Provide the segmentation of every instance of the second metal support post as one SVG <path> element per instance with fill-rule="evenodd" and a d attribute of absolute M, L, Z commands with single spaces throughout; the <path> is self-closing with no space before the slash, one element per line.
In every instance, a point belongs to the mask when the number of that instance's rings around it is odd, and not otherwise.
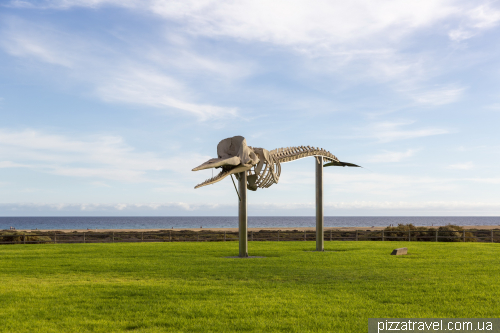
<path fill-rule="evenodd" d="M 324 229 L 323 200 L 323 157 L 318 155 L 315 160 L 316 170 L 316 251 L 324 251 Z"/>
<path fill-rule="evenodd" d="M 248 257 L 248 249 L 247 245 L 248 241 L 247 220 L 247 177 L 246 172 L 240 172 L 239 175 L 239 193 L 240 197 L 239 206 L 239 257 Z"/>

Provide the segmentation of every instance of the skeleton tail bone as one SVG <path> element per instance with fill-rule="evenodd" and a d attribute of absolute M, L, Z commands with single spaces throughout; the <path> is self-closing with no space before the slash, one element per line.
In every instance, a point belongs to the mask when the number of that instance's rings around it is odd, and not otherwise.
<path fill-rule="evenodd" d="M 321 148 L 317 148 L 308 146 L 298 146 L 296 147 L 281 148 L 275 149 L 269 152 L 270 154 L 278 164 L 289 162 L 299 159 L 311 156 L 322 156 L 325 162 L 340 162 L 336 156 L 325 150 Z"/>

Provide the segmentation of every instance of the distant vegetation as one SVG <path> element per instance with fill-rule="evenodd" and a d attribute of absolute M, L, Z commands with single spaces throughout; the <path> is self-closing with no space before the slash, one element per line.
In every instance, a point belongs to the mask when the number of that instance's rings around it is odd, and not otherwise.
<path fill-rule="evenodd" d="M 435 241 L 436 231 L 437 229 L 440 242 L 459 242 L 464 241 L 464 235 L 465 237 L 465 242 L 475 242 L 476 240 L 473 233 L 469 231 L 465 231 L 465 235 L 463 228 L 459 226 L 450 224 L 445 226 L 441 226 L 437 228 L 417 227 L 412 224 L 398 224 L 398 227 L 388 227 L 384 229 L 387 240 L 400 240 L 403 238 L 407 239 L 409 235 L 411 236 L 411 240 L 418 241 Z M 412 232 L 409 234 L 408 230 Z M 488 236 L 486 233 L 484 236 Z"/>
<path fill-rule="evenodd" d="M 168 230 L 163 230 L 147 232 L 135 231 L 122 231 L 108 232 L 91 230 L 84 232 L 45 231 L 33 230 L 29 232 L 25 232 L 6 230 L 0 232 L 0 244 L 20 243 L 24 244 L 53 243 L 72 243 L 139 242 L 209 242 L 238 241 L 238 232 L 199 230 L 201 231 L 187 230 Z M 500 242 L 500 229 L 490 230 L 467 230 L 464 234 L 464 230 L 461 226 L 451 225 L 437 228 L 416 227 L 412 224 L 400 224 L 396 227 L 388 227 L 383 230 L 366 229 L 362 230 L 332 230 L 326 229 L 324 235 L 326 241 L 370 240 L 375 241 L 436 241 L 436 230 L 439 242 L 473 242 L 477 241 L 486 242 Z M 249 241 L 313 241 L 317 238 L 315 231 L 283 230 L 262 230 L 254 232 L 250 231 L 248 235 Z"/>

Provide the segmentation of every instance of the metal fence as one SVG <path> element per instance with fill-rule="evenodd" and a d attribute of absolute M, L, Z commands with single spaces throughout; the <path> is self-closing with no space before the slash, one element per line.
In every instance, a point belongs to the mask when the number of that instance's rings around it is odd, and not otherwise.
<path fill-rule="evenodd" d="M 60 231 L 48 232 L 16 232 L 8 231 L 0 232 L 0 244 L 24 244 L 91 243 L 140 242 L 206 242 L 229 241 L 239 241 L 238 232 L 218 231 L 165 230 L 157 232 L 64 232 Z M 428 229 L 430 230 L 391 231 L 383 230 L 355 230 L 351 231 L 325 230 L 324 235 L 324 241 L 421 241 L 444 242 L 491 242 L 500 243 L 500 229 L 492 230 L 465 230 L 461 231 Z M 285 231 L 277 230 L 275 231 L 248 231 L 248 241 L 316 241 L 316 231 Z"/>

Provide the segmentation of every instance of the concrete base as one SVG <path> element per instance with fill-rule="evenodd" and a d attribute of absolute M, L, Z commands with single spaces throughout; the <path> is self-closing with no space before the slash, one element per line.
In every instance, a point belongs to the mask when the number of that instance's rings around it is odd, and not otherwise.
<path fill-rule="evenodd" d="M 403 248 L 394 249 L 391 254 L 392 255 L 407 255 L 407 253 L 408 249 L 405 247 Z"/>

